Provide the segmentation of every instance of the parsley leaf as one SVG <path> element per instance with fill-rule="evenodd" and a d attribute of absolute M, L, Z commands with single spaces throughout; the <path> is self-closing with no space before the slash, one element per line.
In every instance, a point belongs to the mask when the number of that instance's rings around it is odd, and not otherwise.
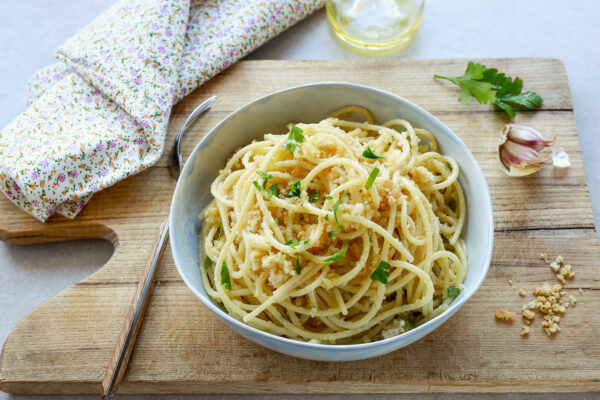
<path fill-rule="evenodd" d="M 370 148 L 371 147 L 367 147 L 367 149 L 362 153 L 363 157 L 371 159 L 382 159 L 385 157 L 381 156 L 380 156 L 374 153 L 373 152 Z"/>
<path fill-rule="evenodd" d="M 221 284 L 224 285 L 226 289 L 231 290 L 231 284 L 229 271 L 225 261 L 223 261 L 221 271 Z"/>
<path fill-rule="evenodd" d="M 485 66 L 471 61 L 469 63 L 465 72 L 462 76 L 452 78 L 439 75 L 434 75 L 435 78 L 445 79 L 461 87 L 461 92 L 459 96 L 459 101 L 465 104 L 469 104 L 472 100 L 473 95 L 479 103 L 484 104 L 494 102 L 495 98 L 495 94 L 490 83 L 482 80 L 484 77 Z"/>
<path fill-rule="evenodd" d="M 341 229 L 343 229 L 338 219 L 337 213 L 339 205 L 343 202 L 346 196 L 346 195 L 345 191 L 339 198 L 333 206 L 332 209 L 333 210 L 336 223 L 337 226 Z"/>
<path fill-rule="evenodd" d="M 326 222 L 327 221 L 329 220 L 329 214 L 326 214 L 324 218 Z"/>
<path fill-rule="evenodd" d="M 204 260 L 204 266 L 206 269 L 210 268 L 213 263 L 211 259 L 210 259 L 207 255 Z"/>
<path fill-rule="evenodd" d="M 283 148 L 293 154 L 297 153 L 300 149 L 302 142 L 303 144 L 304 137 L 302 134 L 303 130 L 295 125 L 293 124 L 287 141 L 283 144 Z"/>
<path fill-rule="evenodd" d="M 299 240 L 295 241 L 289 240 L 283 244 L 289 246 L 295 249 L 298 246 L 302 244 L 306 244 L 310 241 L 308 240 L 303 240 L 305 241 Z"/>
<path fill-rule="evenodd" d="M 262 189 L 266 189 L 267 184 L 268 180 L 273 178 L 273 176 L 269 174 L 259 170 L 257 171 L 256 171 L 258 175 L 260 175 L 263 180 L 262 185 Z"/>
<path fill-rule="evenodd" d="M 331 238 L 333 238 L 337 236 L 339 232 L 337 231 L 331 231 L 328 233 L 328 237 Z"/>
<path fill-rule="evenodd" d="M 298 181 L 292 184 L 291 189 L 287 196 L 288 198 L 293 197 L 300 197 L 301 191 L 300 187 L 301 183 L 302 182 Z"/>
<path fill-rule="evenodd" d="M 370 277 L 372 281 L 378 281 L 384 284 L 387 284 L 389 275 L 389 269 L 391 268 L 390 264 L 385 261 L 381 261 L 377 268 L 374 270 Z"/>
<path fill-rule="evenodd" d="M 296 257 L 296 272 L 299 276 L 301 273 L 301 268 L 300 264 L 299 259 L 300 258 Z"/>
<path fill-rule="evenodd" d="M 510 103 L 518 105 L 528 109 L 532 109 L 540 105 L 544 101 L 541 97 L 534 92 L 529 91 L 518 94 L 504 96 L 496 98 L 496 104 L 499 102 Z"/>
<path fill-rule="evenodd" d="M 308 201 L 312 203 L 318 201 L 320 197 L 320 193 L 318 192 L 314 192 L 316 193 L 309 193 L 308 196 Z"/>
<path fill-rule="evenodd" d="M 448 297 L 452 298 L 456 298 L 460 293 L 462 291 L 458 288 L 454 286 L 450 286 L 447 290 L 448 290 Z"/>
<path fill-rule="evenodd" d="M 543 101 L 541 97 L 535 93 L 530 91 L 522 93 L 523 81 L 518 77 L 512 78 L 503 73 L 498 72 L 497 68 L 488 68 L 484 65 L 472 62 L 469 62 L 467 69 L 463 75 L 459 77 L 448 77 L 437 75 L 433 77 L 447 80 L 457 85 L 462 89 L 458 99 L 463 103 L 467 104 L 471 102 L 473 95 L 480 104 L 492 103 L 504 111 L 513 119 L 517 111 L 512 107 L 517 106 L 527 109 L 533 109 L 539 106 Z"/>
<path fill-rule="evenodd" d="M 278 225 L 279 227 L 279 221 L 277 217 L 276 218 L 275 216 L 274 221 L 277 227 Z"/>
<path fill-rule="evenodd" d="M 408 319 L 405 315 L 401 315 L 404 320 L 406 324 L 406 328 L 407 326 L 408 330 L 410 330 L 415 328 L 415 325 L 408 320 Z"/>
<path fill-rule="evenodd" d="M 277 188 L 277 184 L 274 184 L 269 187 L 268 192 L 270 197 L 272 196 L 279 197 L 280 193 L 280 189 Z"/>
<path fill-rule="evenodd" d="M 338 261 L 344 257 L 346 251 L 345 250 L 341 250 L 341 251 L 323 260 L 326 262 L 333 262 Z"/>
<path fill-rule="evenodd" d="M 375 167 L 370 174 L 365 184 L 365 189 L 369 190 L 372 187 L 377 176 L 380 171 L 377 167 Z"/>
<path fill-rule="evenodd" d="M 223 233 L 223 226 L 221 221 L 220 225 L 219 232 L 217 239 L 218 240 L 220 239 Z"/>
<path fill-rule="evenodd" d="M 262 189 L 258 182 L 257 181 L 253 181 L 253 184 L 259 192 L 262 190 Z"/>

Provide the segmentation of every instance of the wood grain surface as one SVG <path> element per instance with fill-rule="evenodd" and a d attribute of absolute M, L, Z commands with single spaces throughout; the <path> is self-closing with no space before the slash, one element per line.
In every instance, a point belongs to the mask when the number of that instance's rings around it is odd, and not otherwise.
<path fill-rule="evenodd" d="M 462 74 L 468 60 L 255 61 L 241 61 L 186 98 L 175 107 L 169 127 L 168 143 L 195 106 L 210 95 L 219 95 L 211 110 L 188 132 L 183 144 L 186 157 L 205 133 L 226 115 L 253 99 L 287 87 L 322 81 L 350 81 L 388 90 L 422 106 L 448 125 L 469 147 L 485 173 L 492 194 L 496 232 L 493 261 L 486 280 L 473 298 L 446 323 L 421 341 L 385 356 L 357 362 L 330 363 L 301 360 L 269 351 L 236 335 L 210 314 L 186 287 L 175 270 L 170 249 L 165 252 L 154 291 L 119 393 L 259 393 L 460 392 L 523 392 L 600 391 L 600 348 L 597 334 L 600 329 L 600 248 L 594 225 L 566 73 L 559 59 L 488 59 L 480 61 L 524 80 L 526 90 L 534 90 L 545 99 L 540 111 L 518 113 L 516 122 L 526 124 L 545 132 L 548 127 L 570 156 L 573 166 L 563 171 L 547 166 L 530 178 L 509 178 L 498 169 L 496 156 L 498 135 L 507 118 L 490 106 L 459 104 L 457 87 L 431 78 L 435 72 L 451 76 Z M 22 244 L 100 237 L 110 240 L 117 249 L 107 264 L 90 277 L 43 303 L 18 323 L 4 344 L 0 366 L 0 390 L 15 393 L 97 393 L 144 265 L 161 221 L 166 217 L 174 186 L 163 159 L 154 167 L 95 195 L 83 212 L 73 221 L 58 216 L 43 225 L 16 208 L 5 197 L 0 198 L 0 240 Z M 524 300 L 516 292 L 522 287 L 530 300 L 533 287 L 556 280 L 550 269 L 537 258 L 542 251 L 553 257 L 561 253 L 576 271 L 576 278 L 567 282 L 565 291 L 579 298 L 577 305 L 566 313 L 561 322 L 561 333 L 552 339 L 545 336 L 537 316 L 528 339 L 520 336 L 521 318 L 509 324 L 494 321 L 494 310 L 501 307 L 518 312 Z"/>

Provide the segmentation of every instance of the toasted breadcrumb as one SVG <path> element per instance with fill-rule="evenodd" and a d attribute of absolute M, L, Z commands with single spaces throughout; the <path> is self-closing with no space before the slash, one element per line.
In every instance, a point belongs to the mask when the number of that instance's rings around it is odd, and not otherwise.
<path fill-rule="evenodd" d="M 557 256 L 555 261 L 559 264 L 563 264 L 564 260 L 562 256 L 560 255 Z"/>
<path fill-rule="evenodd" d="M 495 311 L 495 318 L 502 321 L 509 321 L 513 319 L 516 314 L 505 309 L 501 308 Z"/>
<path fill-rule="evenodd" d="M 535 317 L 535 313 L 532 311 L 528 309 L 526 309 L 522 311 L 523 320 L 524 319 L 526 323 L 530 323 Z"/>
<path fill-rule="evenodd" d="M 535 318 L 536 310 L 541 313 L 544 317 L 541 325 L 545 333 L 550 337 L 555 335 L 560 332 L 560 314 L 564 314 L 569 307 L 574 307 L 578 300 L 572 295 L 568 295 L 568 299 L 561 302 L 561 298 L 565 296 L 565 291 L 563 291 L 563 286 L 567 279 L 573 278 L 575 274 L 570 264 L 565 264 L 562 256 L 558 255 L 554 261 L 548 262 L 548 257 L 546 253 L 541 253 L 539 258 L 551 267 L 557 279 L 561 283 L 552 285 L 546 282 L 540 286 L 535 288 L 532 293 L 536 298 L 532 301 L 522 304 L 522 316 L 523 322 L 527 325 L 523 325 L 520 332 L 521 336 L 527 336 L 530 331 L 529 325 Z M 504 309 L 497 309 L 495 315 L 498 320 L 508 321 L 512 319 L 515 314 Z M 525 297 L 526 293 L 521 287 L 518 292 L 519 296 Z M 583 288 L 579 288 L 579 293 L 583 292 Z M 513 285 L 510 279 L 508 284 Z"/>
<path fill-rule="evenodd" d="M 543 323 L 542 321 L 542 326 L 544 330 L 549 337 L 554 335 L 560 331 L 560 326 L 559 328 L 560 317 L 556 315 L 545 315 Z"/>

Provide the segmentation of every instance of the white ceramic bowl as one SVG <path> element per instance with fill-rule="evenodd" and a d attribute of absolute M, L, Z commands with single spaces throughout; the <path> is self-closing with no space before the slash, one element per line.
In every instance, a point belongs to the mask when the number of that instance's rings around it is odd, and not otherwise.
<path fill-rule="evenodd" d="M 197 146 L 186 163 L 176 188 L 171 207 L 170 242 L 176 266 L 186 285 L 211 312 L 233 330 L 250 340 L 275 351 L 302 358 L 327 361 L 345 361 L 375 357 L 404 347 L 432 332 L 457 311 L 477 290 L 486 276 L 492 254 L 493 234 L 492 205 L 488 187 L 481 170 L 469 150 L 451 130 L 426 111 L 401 97 L 381 90 L 349 83 L 317 83 L 283 90 L 251 102 L 231 114 L 214 127 Z M 230 316 L 207 295 L 202 285 L 198 261 L 204 259 L 204 254 L 199 254 L 198 236 L 201 229 L 200 212 L 212 199 L 209 187 L 234 150 L 262 137 L 266 132 L 283 133 L 288 122 L 317 122 L 335 110 L 348 105 L 359 105 L 368 108 L 379 123 L 395 118 L 405 118 L 415 125 L 431 132 L 437 139 L 443 153 L 453 157 L 460 166 L 459 180 L 464 190 L 467 204 L 467 216 L 463 234 L 468 250 L 468 271 L 463 290 L 444 313 L 422 325 L 401 335 L 372 343 L 349 345 L 329 345 L 308 343 L 280 337 L 254 328 Z"/>

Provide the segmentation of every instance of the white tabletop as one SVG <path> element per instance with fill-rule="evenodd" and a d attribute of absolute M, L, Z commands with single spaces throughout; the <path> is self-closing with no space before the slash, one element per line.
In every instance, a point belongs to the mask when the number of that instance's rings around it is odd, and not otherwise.
<path fill-rule="evenodd" d="M 561 0 L 429 0 L 419 33 L 412 45 L 402 53 L 394 53 L 377 57 L 406 58 L 552 57 L 561 58 L 566 64 L 596 223 L 600 220 L 600 80 L 597 76 L 600 58 L 597 41 L 600 37 L 600 2 L 592 0 L 567 1 Z M 0 95 L 0 128 L 24 110 L 24 84 L 34 72 L 53 61 L 52 55 L 55 48 L 109 6 L 115 0 L 33 0 L 9 2 L 5 0 L 0 3 L 0 76 L 2 80 L 2 91 Z M 0 242 L 0 343 L 4 341 L 16 323 L 37 305 L 62 290 L 81 280 L 104 264 L 112 255 L 112 245 L 100 239 L 64 243 L 27 246 L 13 246 Z M 325 13 L 321 11 L 287 31 L 250 55 L 251 59 L 340 59 L 365 57 L 344 46 L 330 32 Z M 457 396 L 428 394 L 415 396 L 420 399 L 452 398 L 457 399 L 517 399 L 521 395 Z M 557 395 L 528 395 L 527 399 L 582 399 L 599 398 L 592 394 L 574 394 L 567 396 Z M 405 399 L 413 396 L 380 395 L 376 396 L 309 396 L 309 398 L 348 399 L 370 398 L 383 399 Z M 236 399 L 240 396 L 192 396 L 204 399 Z M 31 396 L 11 396 L 0 392 L 0 399 L 25 399 Z M 185 396 L 157 396 L 156 399 L 190 399 Z M 96 399 L 96 396 L 70 396 L 69 399 Z M 279 398 L 254 395 L 246 399 Z M 59 399 L 65 396 L 47 396 L 42 399 Z M 288 400 L 301 396 L 286 396 Z"/>

